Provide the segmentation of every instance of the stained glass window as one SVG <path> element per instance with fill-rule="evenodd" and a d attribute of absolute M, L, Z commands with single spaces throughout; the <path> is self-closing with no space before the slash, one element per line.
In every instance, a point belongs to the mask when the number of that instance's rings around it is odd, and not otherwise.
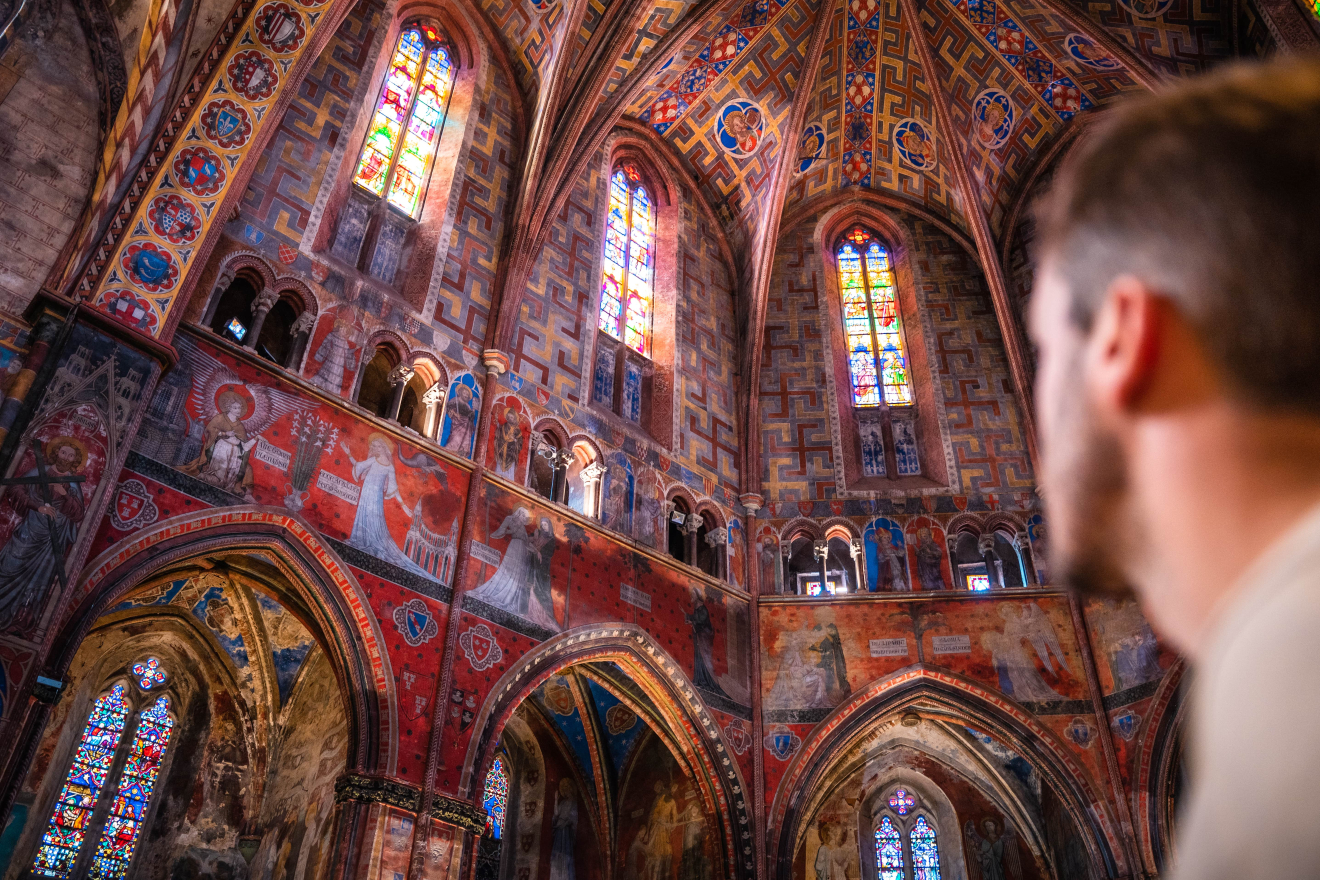
<path fill-rule="evenodd" d="M 599 328 L 644 356 L 651 355 L 651 330 L 655 257 L 655 217 L 653 203 L 636 167 L 626 163 L 616 170 L 610 179 L 610 196 L 605 238 Z"/>
<path fill-rule="evenodd" d="M 990 588 L 990 583 L 988 575 L 967 575 L 968 590 L 973 591 L 988 591 Z"/>
<path fill-rule="evenodd" d="M 453 79 L 453 67 L 448 50 L 439 43 L 439 33 L 429 25 L 419 24 L 405 30 L 399 39 L 366 139 L 353 182 L 377 196 L 386 196 L 389 203 L 411 216 L 416 216 L 423 194 L 427 173 L 443 123 Z"/>
<path fill-rule="evenodd" d="M 125 725 L 128 709 L 125 699 L 125 685 L 119 684 L 95 701 L 63 787 L 39 847 L 32 871 L 41 876 L 60 878 L 68 876 L 84 840 L 91 814 L 99 793 L 106 782 Z"/>
<path fill-rule="evenodd" d="M 164 683 L 166 679 L 165 671 L 156 657 L 150 657 L 145 661 L 133 664 L 132 671 L 140 687 L 145 690 L 149 690 Z"/>
<path fill-rule="evenodd" d="M 875 830 L 875 845 L 879 880 L 904 880 L 902 839 L 899 832 L 894 826 L 890 818 L 885 816 Z"/>
<path fill-rule="evenodd" d="M 913 866 L 913 880 L 940 880 L 939 856 L 936 841 L 936 831 L 928 824 L 925 815 L 919 815 L 909 835 Z"/>
<path fill-rule="evenodd" d="M 882 402 L 891 406 L 911 405 L 913 400 L 893 278 L 888 252 L 869 232 L 859 227 L 848 233 L 837 252 L 845 332 L 855 407 L 879 406 Z"/>
<path fill-rule="evenodd" d="M 501 839 L 506 819 L 509 786 L 508 777 L 502 758 L 497 757 L 486 777 L 483 802 L 487 815 L 486 829 L 496 840 Z"/>
<path fill-rule="evenodd" d="M 888 800 L 889 806 L 893 809 L 901 816 L 905 816 L 912 807 L 915 806 L 915 800 L 912 795 L 904 789 L 899 788 L 892 794 Z"/>
<path fill-rule="evenodd" d="M 95 880 L 118 880 L 126 875 L 160 769 L 161 763 L 175 723 L 169 714 L 169 696 L 162 695 L 140 713 L 137 727 L 106 822 L 105 828 L 95 854 L 89 876 Z"/>

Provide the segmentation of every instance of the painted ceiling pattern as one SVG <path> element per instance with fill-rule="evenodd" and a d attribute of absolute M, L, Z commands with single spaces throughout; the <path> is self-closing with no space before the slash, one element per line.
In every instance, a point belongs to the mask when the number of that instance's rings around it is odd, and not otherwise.
<path fill-rule="evenodd" d="M 997 236 L 1039 155 L 1076 120 L 1168 73 L 1194 73 L 1230 54 L 1229 23 L 1216 0 L 1104 0 L 1064 9 L 1065 0 L 916 0 L 919 21 L 907 21 L 901 0 L 666 0 L 650 5 L 618 0 L 584 0 L 579 21 L 559 30 L 572 33 L 574 63 L 564 76 L 602 81 L 593 112 L 622 92 L 625 116 L 643 123 L 672 147 L 722 222 L 736 253 L 753 238 L 775 192 L 784 192 L 785 208 L 855 188 L 881 192 L 967 230 L 967 208 L 981 212 Z M 551 34 L 544 22 L 533 26 L 528 9 L 550 20 L 560 0 L 491 0 L 492 14 L 530 67 L 556 51 L 552 45 L 538 54 L 534 34 Z M 641 65 L 676 27 L 690 24 L 690 35 L 664 66 L 648 74 Z M 807 93 L 798 96 L 812 34 L 820 16 L 828 16 L 819 67 Z M 975 185 L 974 202 L 957 190 L 955 166 L 964 162 Z M 789 181 L 776 181 L 783 149 L 794 150 Z M 604 37 L 596 31 L 608 16 L 620 33 Z M 613 43 L 607 58 L 588 46 Z M 792 118 L 801 118 L 801 128 L 786 130 Z"/>

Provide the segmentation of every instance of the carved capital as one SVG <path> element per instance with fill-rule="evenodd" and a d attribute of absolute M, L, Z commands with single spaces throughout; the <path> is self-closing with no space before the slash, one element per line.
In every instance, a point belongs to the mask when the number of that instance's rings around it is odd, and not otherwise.
<path fill-rule="evenodd" d="M 992 554 L 994 550 L 994 537 L 993 533 L 987 533 L 981 535 L 978 540 L 978 551 L 983 555 L 988 554 Z"/>
<path fill-rule="evenodd" d="M 1020 529 L 1015 532 L 1013 542 L 1015 549 L 1021 551 L 1029 547 L 1029 535 L 1025 529 Z"/>
<path fill-rule="evenodd" d="M 599 482 L 605 473 L 606 469 L 600 462 L 594 462 L 581 470 L 581 477 L 585 485 L 593 485 Z"/>
<path fill-rule="evenodd" d="M 259 315 L 269 311 L 275 305 L 279 298 L 278 293 L 269 289 L 264 289 L 254 298 L 251 309 L 253 315 Z"/>
<path fill-rule="evenodd" d="M 295 337 L 302 333 L 310 333 L 315 324 L 316 318 L 310 311 L 303 311 L 295 320 L 290 330 L 290 335 Z"/>
<path fill-rule="evenodd" d="M 850 554 L 853 559 L 857 559 L 863 556 L 864 552 L 864 545 L 862 540 L 858 539 L 852 539 L 850 543 Z"/>
<path fill-rule="evenodd" d="M 746 493 L 739 496 L 739 502 L 749 513 L 754 514 L 764 506 L 764 497 L 756 493 Z"/>
<path fill-rule="evenodd" d="M 693 513 L 687 517 L 687 519 L 683 526 L 684 532 L 688 534 L 695 534 L 704 523 L 703 519 L 698 513 Z"/>
<path fill-rule="evenodd" d="M 726 528 L 718 528 L 709 532 L 704 538 L 709 547 L 717 547 L 726 544 L 728 539 Z"/>
<path fill-rule="evenodd" d="M 422 402 L 429 406 L 439 405 L 444 399 L 446 391 L 439 384 L 435 384 L 422 395 Z"/>
<path fill-rule="evenodd" d="M 828 541 L 821 539 L 813 541 L 813 557 L 819 560 L 826 559 L 828 555 Z"/>
<path fill-rule="evenodd" d="M 482 363 L 485 367 L 488 373 L 492 373 L 498 376 L 503 374 L 509 370 L 510 364 L 510 360 L 508 356 L 502 352 L 496 349 L 487 349 L 482 352 Z"/>
<path fill-rule="evenodd" d="M 389 382 L 392 386 L 408 382 L 412 379 L 416 372 L 414 367 L 410 364 L 405 363 L 397 366 L 390 372 L 388 378 Z"/>

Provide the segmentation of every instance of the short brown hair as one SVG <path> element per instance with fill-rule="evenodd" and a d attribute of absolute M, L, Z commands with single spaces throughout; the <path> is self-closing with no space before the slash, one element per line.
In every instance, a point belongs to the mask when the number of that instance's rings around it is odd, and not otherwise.
<path fill-rule="evenodd" d="M 1067 161 L 1038 211 L 1039 257 L 1050 262 L 1071 289 L 1073 320 L 1086 331 L 1112 280 L 1123 274 L 1134 274 L 1176 303 L 1196 328 L 1209 353 L 1219 361 L 1239 397 L 1262 404 L 1320 412 L 1320 63 L 1314 60 L 1261 64 L 1238 64 L 1122 106 L 1087 135 Z"/>

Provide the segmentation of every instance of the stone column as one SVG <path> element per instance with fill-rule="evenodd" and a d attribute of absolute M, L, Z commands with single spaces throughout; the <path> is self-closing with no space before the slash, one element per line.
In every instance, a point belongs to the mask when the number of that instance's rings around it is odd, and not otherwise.
<path fill-rule="evenodd" d="M 218 277 L 213 287 L 210 299 L 203 316 L 201 324 L 208 327 L 213 319 L 220 300 L 224 293 L 234 281 L 234 272 L 227 270 Z"/>
<path fill-rule="evenodd" d="M 728 533 L 726 528 L 718 528 L 707 533 L 705 540 L 708 546 L 716 550 L 717 566 L 714 575 L 722 580 L 727 580 L 727 550 L 723 553 L 719 553 L 719 548 L 724 547 L 728 540 Z"/>
<path fill-rule="evenodd" d="M 293 340 L 289 354 L 283 367 L 296 372 L 300 369 L 305 351 L 310 341 L 312 331 L 315 325 L 316 318 L 310 311 L 304 311 L 298 316 L 290 329 L 290 336 Z"/>
<path fill-rule="evenodd" d="M 790 584 L 788 580 L 790 573 L 790 561 L 792 553 L 791 542 L 780 543 L 780 551 L 778 564 L 776 592 L 783 593 L 796 593 L 796 583 Z"/>
<path fill-rule="evenodd" d="M 987 571 L 991 587 L 1001 589 L 1005 586 L 998 560 L 994 552 L 994 533 L 987 533 L 980 536 L 978 540 L 978 552 L 982 555 Z"/>
<path fill-rule="evenodd" d="M 427 390 L 422 397 L 422 402 L 426 408 L 426 414 L 423 433 L 429 439 L 437 439 L 442 404 L 445 398 L 446 390 L 438 383 Z"/>
<path fill-rule="evenodd" d="M 252 304 L 253 323 L 243 342 L 244 347 L 255 350 L 257 342 L 266 318 L 270 310 L 278 300 L 278 294 L 270 289 L 264 289 L 254 300 Z"/>
<path fill-rule="evenodd" d="M 581 477 L 583 481 L 585 514 L 594 518 L 599 518 L 600 506 L 599 492 L 603 476 L 606 471 L 605 466 L 597 461 L 584 468 L 581 472 Z"/>
<path fill-rule="evenodd" d="M 552 501 L 563 504 L 567 504 L 567 470 L 574 460 L 575 456 L 571 449 L 562 449 L 557 452 L 555 457 L 551 459 L 552 467 Z"/>
<path fill-rule="evenodd" d="M 864 545 L 862 540 L 853 538 L 850 542 L 850 553 L 854 563 L 857 588 L 857 592 L 865 592 L 867 583 L 864 558 Z"/>
<path fill-rule="evenodd" d="M 822 594 L 828 594 L 827 584 L 828 542 L 822 539 L 818 539 L 813 542 L 813 554 L 819 565 L 819 571 L 821 583 Z"/>
<path fill-rule="evenodd" d="M 1014 534 L 1013 544 L 1018 553 L 1019 559 L 1023 570 L 1024 584 L 1032 586 L 1039 585 L 1035 567 L 1033 553 L 1028 533 L 1025 529 L 1020 529 Z"/>
<path fill-rule="evenodd" d="M 704 523 L 703 517 L 694 512 L 688 516 L 683 528 L 687 538 L 686 542 L 687 564 L 696 567 L 698 559 L 697 532 Z"/>
<path fill-rule="evenodd" d="M 415 368 L 410 364 L 400 364 L 389 373 L 388 379 L 393 390 L 387 418 L 394 421 L 398 420 L 402 400 L 407 384 L 415 374 Z"/>

